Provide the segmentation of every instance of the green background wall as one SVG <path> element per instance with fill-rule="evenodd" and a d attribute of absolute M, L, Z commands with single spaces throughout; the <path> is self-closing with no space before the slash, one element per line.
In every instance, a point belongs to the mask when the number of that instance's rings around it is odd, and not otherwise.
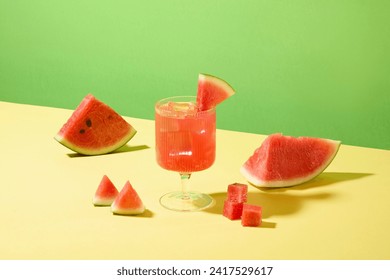
<path fill-rule="evenodd" d="M 390 149 L 390 1 L 384 0 L 235 0 L 147 0 L 143 1 L 121 0 L 60 0 L 43 1 L 0 0 L 0 100 L 74 109 L 89 91 L 125 116 L 153 119 L 153 103 L 165 96 L 196 94 L 198 72 L 210 73 L 225 79 L 236 89 L 237 94 L 218 107 L 218 128 L 265 134 L 277 132 L 295 136 L 304 135 L 343 140 L 344 144 Z"/>

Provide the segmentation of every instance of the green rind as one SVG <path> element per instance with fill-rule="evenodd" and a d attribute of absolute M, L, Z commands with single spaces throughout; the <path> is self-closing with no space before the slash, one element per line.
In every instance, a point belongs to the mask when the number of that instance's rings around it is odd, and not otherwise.
<path fill-rule="evenodd" d="M 115 199 L 115 197 L 109 198 L 104 198 L 94 197 L 93 200 L 93 205 L 96 206 L 111 206 L 111 205 Z"/>
<path fill-rule="evenodd" d="M 134 209 L 125 209 L 117 208 L 114 206 L 112 206 L 111 209 L 112 213 L 116 215 L 138 215 L 144 213 L 146 209 L 145 208 L 144 206 L 140 208 Z"/>
<path fill-rule="evenodd" d="M 89 149 L 78 146 L 68 141 L 60 135 L 58 134 L 53 138 L 58 142 L 71 150 L 80 154 L 87 155 L 100 155 L 109 153 L 114 151 L 118 149 L 123 146 L 133 138 L 137 132 L 133 127 L 132 127 L 126 135 L 122 138 L 112 145 L 99 149 Z"/>

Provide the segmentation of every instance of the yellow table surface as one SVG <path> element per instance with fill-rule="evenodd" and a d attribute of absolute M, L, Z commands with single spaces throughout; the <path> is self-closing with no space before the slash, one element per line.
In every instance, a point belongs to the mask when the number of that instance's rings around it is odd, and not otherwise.
<path fill-rule="evenodd" d="M 268 190 L 249 186 L 248 202 L 263 206 L 263 226 L 256 228 L 242 227 L 239 221 L 231 221 L 221 215 L 228 184 L 236 182 L 246 183 L 238 169 L 267 136 L 222 130 L 217 130 L 217 158 L 215 164 L 208 170 L 193 174 L 190 185 L 194 189 L 211 194 L 216 199 L 216 205 L 208 210 L 191 213 L 183 213 L 166 210 L 159 203 L 159 197 L 166 192 L 179 189 L 179 174 L 161 169 L 155 161 L 154 121 L 125 117 L 138 131 L 137 135 L 124 147 L 115 153 L 99 156 L 80 156 L 56 142 L 53 137 L 71 114 L 70 110 L 0 102 L 0 145 L 2 149 L 0 157 L 0 259 L 254 259 L 390 259 L 390 151 L 352 146 L 342 145 L 335 159 L 323 173 L 310 182 L 294 187 Z M 140 195 L 148 210 L 144 215 L 138 217 L 113 215 L 108 207 L 94 207 L 91 200 L 101 179 L 105 173 L 120 190 L 128 179 Z"/>

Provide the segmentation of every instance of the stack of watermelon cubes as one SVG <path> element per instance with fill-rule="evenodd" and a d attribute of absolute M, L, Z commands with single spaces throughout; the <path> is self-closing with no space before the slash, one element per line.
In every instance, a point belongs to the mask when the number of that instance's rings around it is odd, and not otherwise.
<path fill-rule="evenodd" d="M 243 210 L 243 206 L 247 201 L 247 196 L 248 186 L 244 184 L 236 183 L 228 185 L 227 198 L 224 203 L 223 214 L 223 215 L 231 220 L 234 220 L 241 219 L 242 214 Z"/>
<path fill-rule="evenodd" d="M 241 219 L 242 226 L 247 226 L 256 227 L 261 225 L 262 219 L 262 210 L 261 206 L 247 204 L 247 199 L 248 187 L 246 184 L 236 183 L 228 185 L 227 198 L 224 203 L 223 212 L 223 216 L 224 216 L 231 220 L 237 220 Z"/>

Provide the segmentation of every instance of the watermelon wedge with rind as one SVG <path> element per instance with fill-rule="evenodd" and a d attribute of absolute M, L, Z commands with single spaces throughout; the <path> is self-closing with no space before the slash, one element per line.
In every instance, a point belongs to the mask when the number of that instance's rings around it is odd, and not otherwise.
<path fill-rule="evenodd" d="M 199 74 L 198 80 L 197 101 L 198 111 L 206 111 L 217 106 L 219 104 L 234 94 L 235 90 L 224 80 L 214 76 L 206 74 Z"/>
<path fill-rule="evenodd" d="M 313 137 L 300 137 L 284 136 L 279 133 L 268 136 L 261 145 L 248 159 L 242 166 L 240 170 L 242 175 L 253 185 L 261 187 L 285 187 L 297 185 L 309 181 L 324 171 L 328 165 L 332 162 L 339 149 L 341 142 L 333 140 Z"/>
<path fill-rule="evenodd" d="M 70 149 L 78 153 L 86 155 L 96 155 L 109 153 L 119 148 L 127 143 L 137 132 L 128 122 L 113 109 L 106 104 L 95 98 L 92 94 L 88 94 L 81 102 L 54 138 L 60 143 Z"/>
<path fill-rule="evenodd" d="M 142 214 L 145 210 L 144 204 L 136 191 L 132 186 L 127 180 L 124 186 L 114 201 L 111 206 L 111 210 L 114 214 L 123 215 L 135 215 Z"/>
<path fill-rule="evenodd" d="M 93 200 L 93 204 L 96 206 L 110 206 L 117 196 L 119 192 L 115 186 L 112 182 L 108 177 L 108 176 L 104 175 L 95 193 Z"/>

